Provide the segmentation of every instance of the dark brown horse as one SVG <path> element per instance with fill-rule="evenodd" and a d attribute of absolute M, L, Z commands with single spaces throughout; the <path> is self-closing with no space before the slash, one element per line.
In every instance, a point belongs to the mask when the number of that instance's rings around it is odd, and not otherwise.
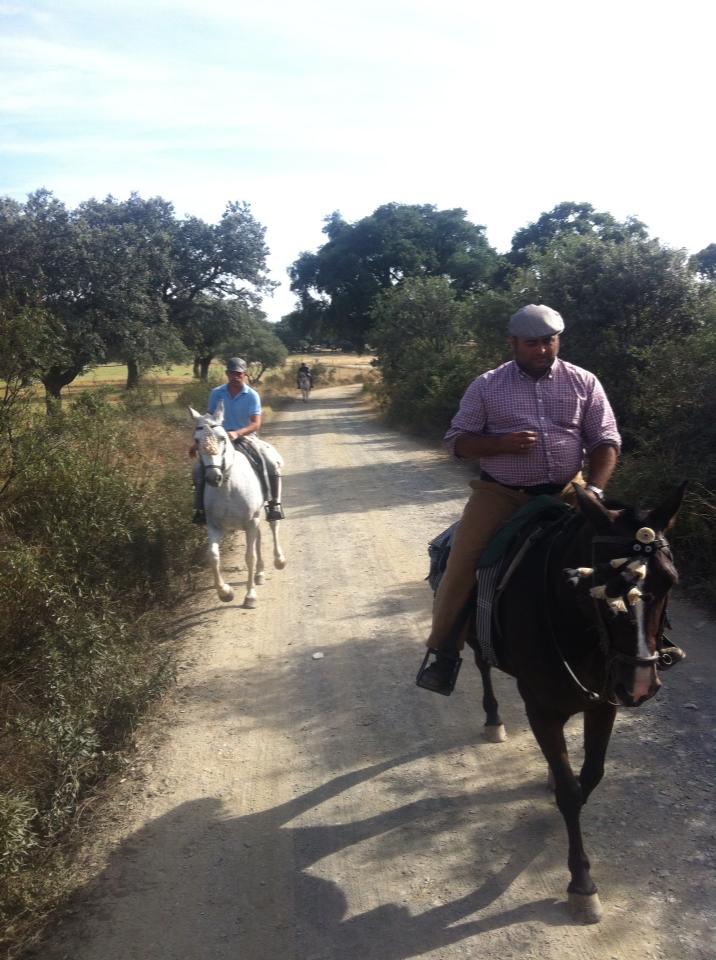
<path fill-rule="evenodd" d="M 606 507 L 578 489 L 578 508 L 531 549 L 508 583 L 496 610 L 497 646 L 501 669 L 516 678 L 532 731 L 548 763 L 558 806 L 565 820 L 569 843 L 568 865 L 571 876 L 567 894 L 571 913 L 582 922 L 597 922 L 602 912 L 581 837 L 580 810 L 604 774 L 604 763 L 617 706 L 636 707 L 655 695 L 661 683 L 657 671 L 660 661 L 667 594 L 678 579 L 665 533 L 681 503 L 685 484 L 677 488 L 658 508 L 647 512 L 620 506 Z M 579 712 L 584 714 L 584 762 L 577 776 L 570 766 L 563 730 L 568 719 Z M 482 675 L 487 729 L 494 740 L 505 739 L 488 666 L 475 652 L 476 661 Z"/>

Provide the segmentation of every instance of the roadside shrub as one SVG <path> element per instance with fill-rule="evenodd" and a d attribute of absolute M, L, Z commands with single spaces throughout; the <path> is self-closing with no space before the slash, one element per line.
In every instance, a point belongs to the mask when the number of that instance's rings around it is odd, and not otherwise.
<path fill-rule="evenodd" d="M 137 719 L 172 675 L 163 608 L 179 595 L 186 576 L 203 550 L 203 536 L 187 522 L 191 501 L 190 473 L 185 461 L 186 433 L 161 414 L 127 416 L 126 405 L 111 406 L 100 391 L 80 396 L 70 411 L 23 429 L 18 423 L 4 441 L 10 453 L 0 479 L 0 765 L 4 773 L 0 796 L 0 919 L 7 931 L 60 892 L 62 881 L 45 882 L 54 842 L 72 821 L 86 791 L 116 765 L 119 753 L 130 741 Z"/>
<path fill-rule="evenodd" d="M 206 412 L 207 401 L 210 391 L 215 387 L 225 382 L 225 378 L 221 378 L 210 375 L 208 381 L 202 381 L 194 380 L 183 386 L 177 395 L 176 403 L 185 410 L 187 407 L 191 406 L 202 414 Z"/>

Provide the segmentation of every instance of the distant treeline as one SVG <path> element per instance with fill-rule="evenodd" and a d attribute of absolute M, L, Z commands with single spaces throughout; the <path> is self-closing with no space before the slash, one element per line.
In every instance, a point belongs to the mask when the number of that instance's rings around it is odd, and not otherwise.
<path fill-rule="evenodd" d="M 171 204 L 159 196 L 146 200 L 133 193 L 127 201 L 90 199 L 71 210 L 46 190 L 37 190 L 24 203 L 0 197 L 0 330 L 3 346 L 0 376 L 11 392 L 34 380 L 44 384 L 50 408 L 60 400 L 62 389 L 91 366 L 110 361 L 127 364 L 128 387 L 136 386 L 144 369 L 193 360 L 196 376 L 205 379 L 212 358 L 226 351 L 248 354 L 258 376 L 265 367 L 282 363 L 287 353 L 259 308 L 261 297 L 275 286 L 267 277 L 265 231 L 243 202 L 228 203 L 218 223 L 212 225 L 192 216 L 178 218 Z"/>
<path fill-rule="evenodd" d="M 483 227 L 470 224 L 463 209 L 439 210 L 430 205 L 385 205 L 353 224 L 334 213 L 325 220 L 326 242 L 314 253 L 302 253 L 291 269 L 292 285 L 301 306 L 279 324 L 280 336 L 324 340 L 343 337 L 375 351 L 382 376 L 379 398 L 387 415 L 400 426 L 437 438 L 444 432 L 469 381 L 509 357 L 506 328 L 509 315 L 526 303 L 545 303 L 559 311 L 565 319 L 561 356 L 595 372 L 605 385 L 617 413 L 624 440 L 624 456 L 611 491 L 630 499 L 652 500 L 670 484 L 690 478 L 689 494 L 674 537 L 683 544 L 681 568 L 688 568 L 693 582 L 713 583 L 716 570 L 716 330 L 716 242 L 692 257 L 649 236 L 645 225 L 633 217 L 621 222 L 588 204 L 564 202 L 515 233 L 509 253 L 499 254 L 486 240 Z"/>

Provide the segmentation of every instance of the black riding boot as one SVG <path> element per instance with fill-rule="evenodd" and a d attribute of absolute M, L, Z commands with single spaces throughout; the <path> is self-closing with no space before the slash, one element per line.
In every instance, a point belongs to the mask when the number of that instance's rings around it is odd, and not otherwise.
<path fill-rule="evenodd" d="M 266 459 L 264 460 L 269 486 L 269 497 L 265 507 L 266 511 L 266 518 L 268 522 L 283 520 L 285 517 L 281 505 L 281 479 L 276 469 L 275 465 Z"/>

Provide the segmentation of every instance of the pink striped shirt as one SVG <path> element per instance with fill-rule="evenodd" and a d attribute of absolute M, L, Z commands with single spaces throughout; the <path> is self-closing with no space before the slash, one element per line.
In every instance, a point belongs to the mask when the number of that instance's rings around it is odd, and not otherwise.
<path fill-rule="evenodd" d="M 531 378 L 512 360 L 478 377 L 468 387 L 444 440 L 455 457 L 455 440 L 466 433 L 490 436 L 529 430 L 537 433 L 537 442 L 529 453 L 522 455 L 482 456 L 480 466 L 499 482 L 514 486 L 530 486 L 548 483 L 568 483 L 582 467 L 584 456 L 600 445 L 610 444 L 620 449 L 621 440 L 614 414 L 601 384 L 592 373 L 556 357 L 548 373 L 538 379 Z"/>

